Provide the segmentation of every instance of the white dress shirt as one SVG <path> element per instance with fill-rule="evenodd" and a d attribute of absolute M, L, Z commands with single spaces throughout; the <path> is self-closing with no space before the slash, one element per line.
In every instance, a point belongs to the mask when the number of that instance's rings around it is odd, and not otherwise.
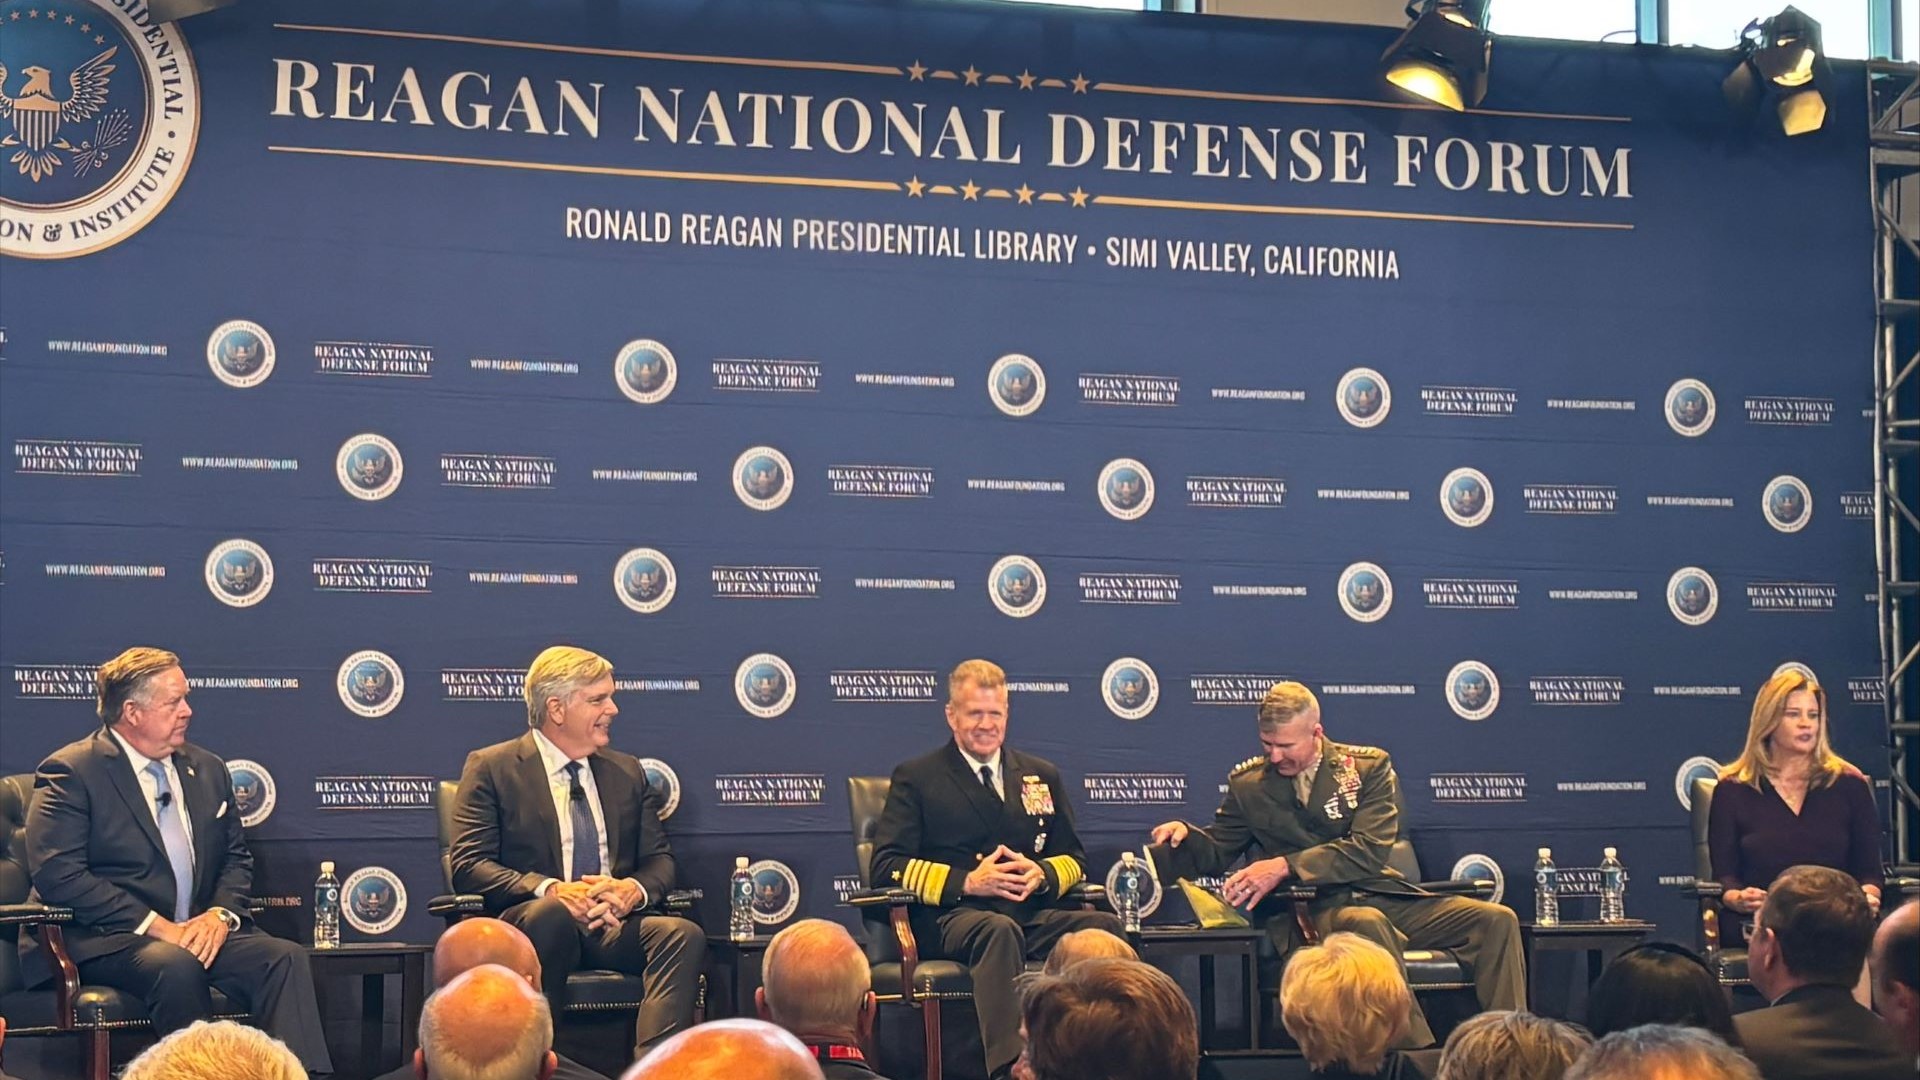
<path fill-rule="evenodd" d="M 970 770 L 977 783 L 981 766 L 989 767 L 993 780 L 993 788 L 997 796 L 1004 802 L 1005 796 L 1005 779 L 1002 767 L 1002 751 L 997 749 L 990 759 L 979 759 L 966 750 L 961 748 L 962 757 L 968 762 Z"/>
<path fill-rule="evenodd" d="M 156 828 L 159 828 L 158 784 L 147 768 L 154 760 L 136 750 L 112 728 L 107 728 L 109 733 L 127 757 L 146 800 L 147 808 Z M 184 799 L 184 792 L 174 756 L 169 754 L 161 763 L 167 777 L 169 789 L 172 795 L 172 807 L 178 815 L 188 842 L 190 862 L 193 858 L 194 846 L 191 818 Z M 155 919 L 161 917 L 159 912 L 150 911 L 136 929 L 136 933 L 145 934 Z"/>
<path fill-rule="evenodd" d="M 561 841 L 561 865 L 563 873 L 570 873 L 573 865 L 574 837 L 570 809 L 572 778 L 566 766 L 575 759 L 581 763 L 578 778 L 599 834 L 599 852 L 602 874 L 610 876 L 612 869 L 605 818 L 595 779 L 588 758 L 570 759 L 540 730 L 533 732 L 548 779 Z M 558 879 L 549 878 L 536 887 L 535 895 L 542 898 Z M 642 886 L 641 897 L 635 908 L 644 907 L 649 900 Z"/>

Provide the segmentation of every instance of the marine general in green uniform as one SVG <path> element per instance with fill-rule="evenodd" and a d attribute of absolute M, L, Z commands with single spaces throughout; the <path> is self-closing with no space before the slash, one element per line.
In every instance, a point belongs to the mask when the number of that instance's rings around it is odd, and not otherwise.
<path fill-rule="evenodd" d="M 1259 736 L 1266 753 L 1235 768 L 1212 825 L 1200 829 L 1175 820 L 1154 828 L 1149 855 L 1165 880 L 1219 874 L 1254 847 L 1259 855 L 1226 878 L 1222 894 L 1232 905 L 1251 909 L 1285 881 L 1325 887 L 1309 909 L 1318 932 L 1350 931 L 1378 942 L 1400 959 L 1403 948 L 1452 950 L 1471 970 L 1483 1009 L 1523 1009 L 1526 1003 L 1525 961 L 1516 916 L 1503 906 L 1465 897 L 1429 895 L 1388 865 L 1389 854 L 1403 832 L 1397 779 L 1389 754 L 1376 748 L 1337 743 L 1325 738 L 1318 701 L 1306 685 L 1283 681 L 1270 689 L 1258 710 Z M 1264 912 L 1268 935 L 1283 952 L 1294 943 L 1287 911 Z M 1434 1035 L 1416 1003 L 1407 1037 L 1411 1046 L 1431 1045 Z"/>

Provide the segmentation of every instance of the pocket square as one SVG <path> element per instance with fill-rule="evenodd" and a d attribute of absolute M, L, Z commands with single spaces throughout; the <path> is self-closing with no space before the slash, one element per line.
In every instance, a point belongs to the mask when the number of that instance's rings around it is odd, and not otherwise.
<path fill-rule="evenodd" d="M 224 817 L 228 810 L 229 806 L 228 802 L 224 800 L 220 804 L 215 815 L 216 819 Z"/>

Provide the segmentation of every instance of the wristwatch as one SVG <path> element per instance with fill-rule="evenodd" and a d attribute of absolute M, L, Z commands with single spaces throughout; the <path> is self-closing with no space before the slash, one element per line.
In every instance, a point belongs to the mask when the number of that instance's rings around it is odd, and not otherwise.
<path fill-rule="evenodd" d="M 236 931 L 241 927 L 241 919 L 234 913 L 223 907 L 213 907 L 208 909 L 213 913 L 223 922 L 229 933 Z"/>

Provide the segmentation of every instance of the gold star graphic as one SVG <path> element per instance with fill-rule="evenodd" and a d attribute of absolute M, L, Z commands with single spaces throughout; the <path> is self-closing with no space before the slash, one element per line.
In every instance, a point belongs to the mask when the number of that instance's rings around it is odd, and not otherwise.
<path fill-rule="evenodd" d="M 64 19 L 64 25 L 72 25 L 75 21 L 75 17 L 71 15 L 67 15 Z"/>
<path fill-rule="evenodd" d="M 1083 75 L 1077 73 L 1074 79 L 1070 80 L 1073 87 L 1073 93 L 1080 94 L 1086 93 L 1089 82 Z"/>
<path fill-rule="evenodd" d="M 963 71 L 966 86 L 975 86 L 979 85 L 981 74 L 971 63 L 968 68 Z"/>
<path fill-rule="evenodd" d="M 964 201 L 977 201 L 980 188 L 970 180 L 960 188 Z"/>
<path fill-rule="evenodd" d="M 916 175 L 907 182 L 907 192 L 910 197 L 924 197 L 923 193 L 926 186 L 923 182 L 919 181 Z"/>
<path fill-rule="evenodd" d="M 1088 195 L 1081 187 L 1077 186 L 1070 194 L 1072 202 L 1072 206 L 1078 208 L 1083 208 L 1087 206 Z"/>
<path fill-rule="evenodd" d="M 19 11 L 15 11 L 10 13 L 10 20 L 16 21 L 19 19 L 20 15 Z"/>
<path fill-rule="evenodd" d="M 105 40 L 103 36 L 95 36 L 94 41 L 95 45 L 103 45 Z"/>
<path fill-rule="evenodd" d="M 1034 193 L 1033 189 L 1023 183 L 1021 186 L 1015 190 L 1018 199 L 1018 203 L 1022 205 L 1031 205 Z"/>
<path fill-rule="evenodd" d="M 79 28 L 83 34 L 90 33 L 93 31 L 89 23 L 82 23 Z"/>
<path fill-rule="evenodd" d="M 29 19 L 38 19 L 40 12 L 36 9 L 29 11 Z"/>
<path fill-rule="evenodd" d="M 1028 70 L 1023 69 L 1018 78 L 1018 88 L 1022 90 L 1032 90 L 1037 77 Z"/>
<path fill-rule="evenodd" d="M 907 68 L 910 77 L 910 81 L 923 81 L 925 73 L 928 69 L 917 60 Z"/>

